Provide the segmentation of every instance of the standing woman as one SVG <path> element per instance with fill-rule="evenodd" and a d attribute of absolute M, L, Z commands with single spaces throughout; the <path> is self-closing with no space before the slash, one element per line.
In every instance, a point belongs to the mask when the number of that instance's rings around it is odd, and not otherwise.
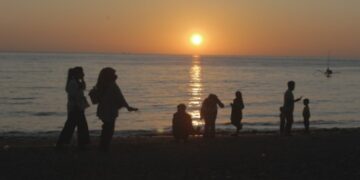
<path fill-rule="evenodd" d="M 136 111 L 139 109 L 129 106 L 116 82 L 117 77 L 113 68 L 108 67 L 102 69 L 99 75 L 98 80 L 96 86 L 97 92 L 99 99 L 99 103 L 97 109 L 97 115 L 101 120 L 103 122 L 99 150 L 102 151 L 108 151 L 113 135 L 115 125 L 115 121 L 118 116 L 118 112 L 122 107 L 126 107 L 128 111 Z"/>
<path fill-rule="evenodd" d="M 67 108 L 68 116 L 64 126 L 59 137 L 56 147 L 59 148 L 63 148 L 64 145 L 68 145 L 70 143 L 75 127 L 77 127 L 78 139 L 78 145 L 81 150 L 84 150 L 89 143 L 90 142 L 89 137 L 89 132 L 87 122 L 85 116 L 84 111 L 89 105 L 84 95 L 84 91 L 86 86 L 84 79 L 84 73 L 82 67 L 73 67 L 75 68 L 70 68 L 68 72 L 68 76 L 66 86 L 66 90 L 68 98 Z"/>
<path fill-rule="evenodd" d="M 242 113 L 243 108 L 244 110 L 244 105 L 242 95 L 243 94 L 239 91 L 238 90 L 235 94 L 236 97 L 231 104 L 232 109 L 231 114 L 231 123 L 237 128 L 235 134 L 234 132 L 233 136 L 237 136 L 238 135 L 240 130 L 242 129 L 242 125 L 241 121 L 243 116 Z"/>
<path fill-rule="evenodd" d="M 205 127 L 204 134 L 204 138 L 214 138 L 215 136 L 215 124 L 217 116 L 217 110 L 219 105 L 220 108 L 224 108 L 224 105 L 215 94 L 209 94 L 209 96 L 203 101 L 200 113 L 200 119 L 204 119 L 205 121 Z"/>

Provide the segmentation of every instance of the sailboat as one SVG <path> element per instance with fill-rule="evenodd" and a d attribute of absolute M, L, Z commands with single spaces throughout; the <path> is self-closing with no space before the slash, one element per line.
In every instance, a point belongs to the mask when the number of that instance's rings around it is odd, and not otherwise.
<path fill-rule="evenodd" d="M 333 75 L 333 72 L 330 68 L 330 53 L 328 53 L 327 63 L 327 67 L 324 73 L 326 77 L 329 77 L 327 78 L 331 77 L 332 73 Z"/>

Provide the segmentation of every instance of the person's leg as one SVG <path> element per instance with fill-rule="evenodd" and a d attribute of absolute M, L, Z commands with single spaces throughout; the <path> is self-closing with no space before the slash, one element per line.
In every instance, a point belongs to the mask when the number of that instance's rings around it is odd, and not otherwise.
<path fill-rule="evenodd" d="M 293 122 L 293 114 L 289 114 L 288 116 L 287 114 L 286 121 L 286 135 L 291 135 L 291 131 Z"/>
<path fill-rule="evenodd" d="M 213 137 L 211 138 L 215 137 L 215 132 L 216 134 L 215 127 L 216 129 L 215 124 L 215 118 L 211 120 L 210 123 L 210 137 Z"/>
<path fill-rule="evenodd" d="M 280 120 L 280 134 L 283 135 L 285 134 L 285 117 L 281 117 Z"/>
<path fill-rule="evenodd" d="M 212 118 L 212 129 L 211 127 L 212 133 L 212 137 L 215 137 L 216 133 L 216 122 L 215 124 L 217 117 L 217 112 L 215 113 L 214 114 Z"/>
<path fill-rule="evenodd" d="M 103 121 L 101 136 L 100 143 L 100 150 L 105 151 L 107 151 L 111 142 L 113 136 L 114 130 L 115 120 L 109 120 L 107 121 Z"/>
<path fill-rule="evenodd" d="M 78 128 L 77 130 L 78 136 L 78 143 L 79 147 L 83 147 L 89 144 L 90 142 L 89 131 L 88 126 L 84 112 L 85 111 L 79 111 L 78 114 L 77 124 Z"/>
<path fill-rule="evenodd" d="M 63 146 L 65 144 L 69 144 L 71 140 L 72 136 L 76 126 L 76 113 L 73 111 L 69 112 L 68 111 L 68 116 L 64 126 L 61 132 L 58 140 L 56 146 L 59 147 Z"/>
<path fill-rule="evenodd" d="M 205 119 L 204 132 L 204 138 L 205 138 L 209 137 L 210 127 L 210 123 L 208 119 Z"/>
<path fill-rule="evenodd" d="M 308 133 L 309 131 L 309 119 L 305 118 L 304 120 L 305 132 Z"/>

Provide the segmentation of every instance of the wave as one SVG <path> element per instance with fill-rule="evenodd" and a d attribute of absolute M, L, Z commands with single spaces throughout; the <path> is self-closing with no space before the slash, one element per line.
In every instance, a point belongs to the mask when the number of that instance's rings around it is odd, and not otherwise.
<path fill-rule="evenodd" d="M 15 98 L 9 98 L 12 100 L 33 100 L 38 98 L 32 97 L 17 97 Z"/>
<path fill-rule="evenodd" d="M 31 114 L 34 116 L 61 116 L 65 115 L 65 113 L 55 112 L 38 112 Z"/>

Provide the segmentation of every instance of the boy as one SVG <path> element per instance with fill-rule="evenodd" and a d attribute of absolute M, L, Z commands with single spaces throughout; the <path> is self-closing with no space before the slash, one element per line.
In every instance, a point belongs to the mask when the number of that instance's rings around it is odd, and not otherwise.
<path fill-rule="evenodd" d="M 191 133 L 193 133 L 192 119 L 190 115 L 186 112 L 186 108 L 185 104 L 179 104 L 177 107 L 177 111 L 173 116 L 172 125 L 173 135 L 176 141 L 178 142 L 182 139 L 185 143 L 187 141 L 188 137 Z"/>
<path fill-rule="evenodd" d="M 309 133 L 309 124 L 310 114 L 309 103 L 309 99 L 304 99 L 303 102 L 304 106 L 303 113 L 304 122 L 305 130 L 306 133 Z"/>

